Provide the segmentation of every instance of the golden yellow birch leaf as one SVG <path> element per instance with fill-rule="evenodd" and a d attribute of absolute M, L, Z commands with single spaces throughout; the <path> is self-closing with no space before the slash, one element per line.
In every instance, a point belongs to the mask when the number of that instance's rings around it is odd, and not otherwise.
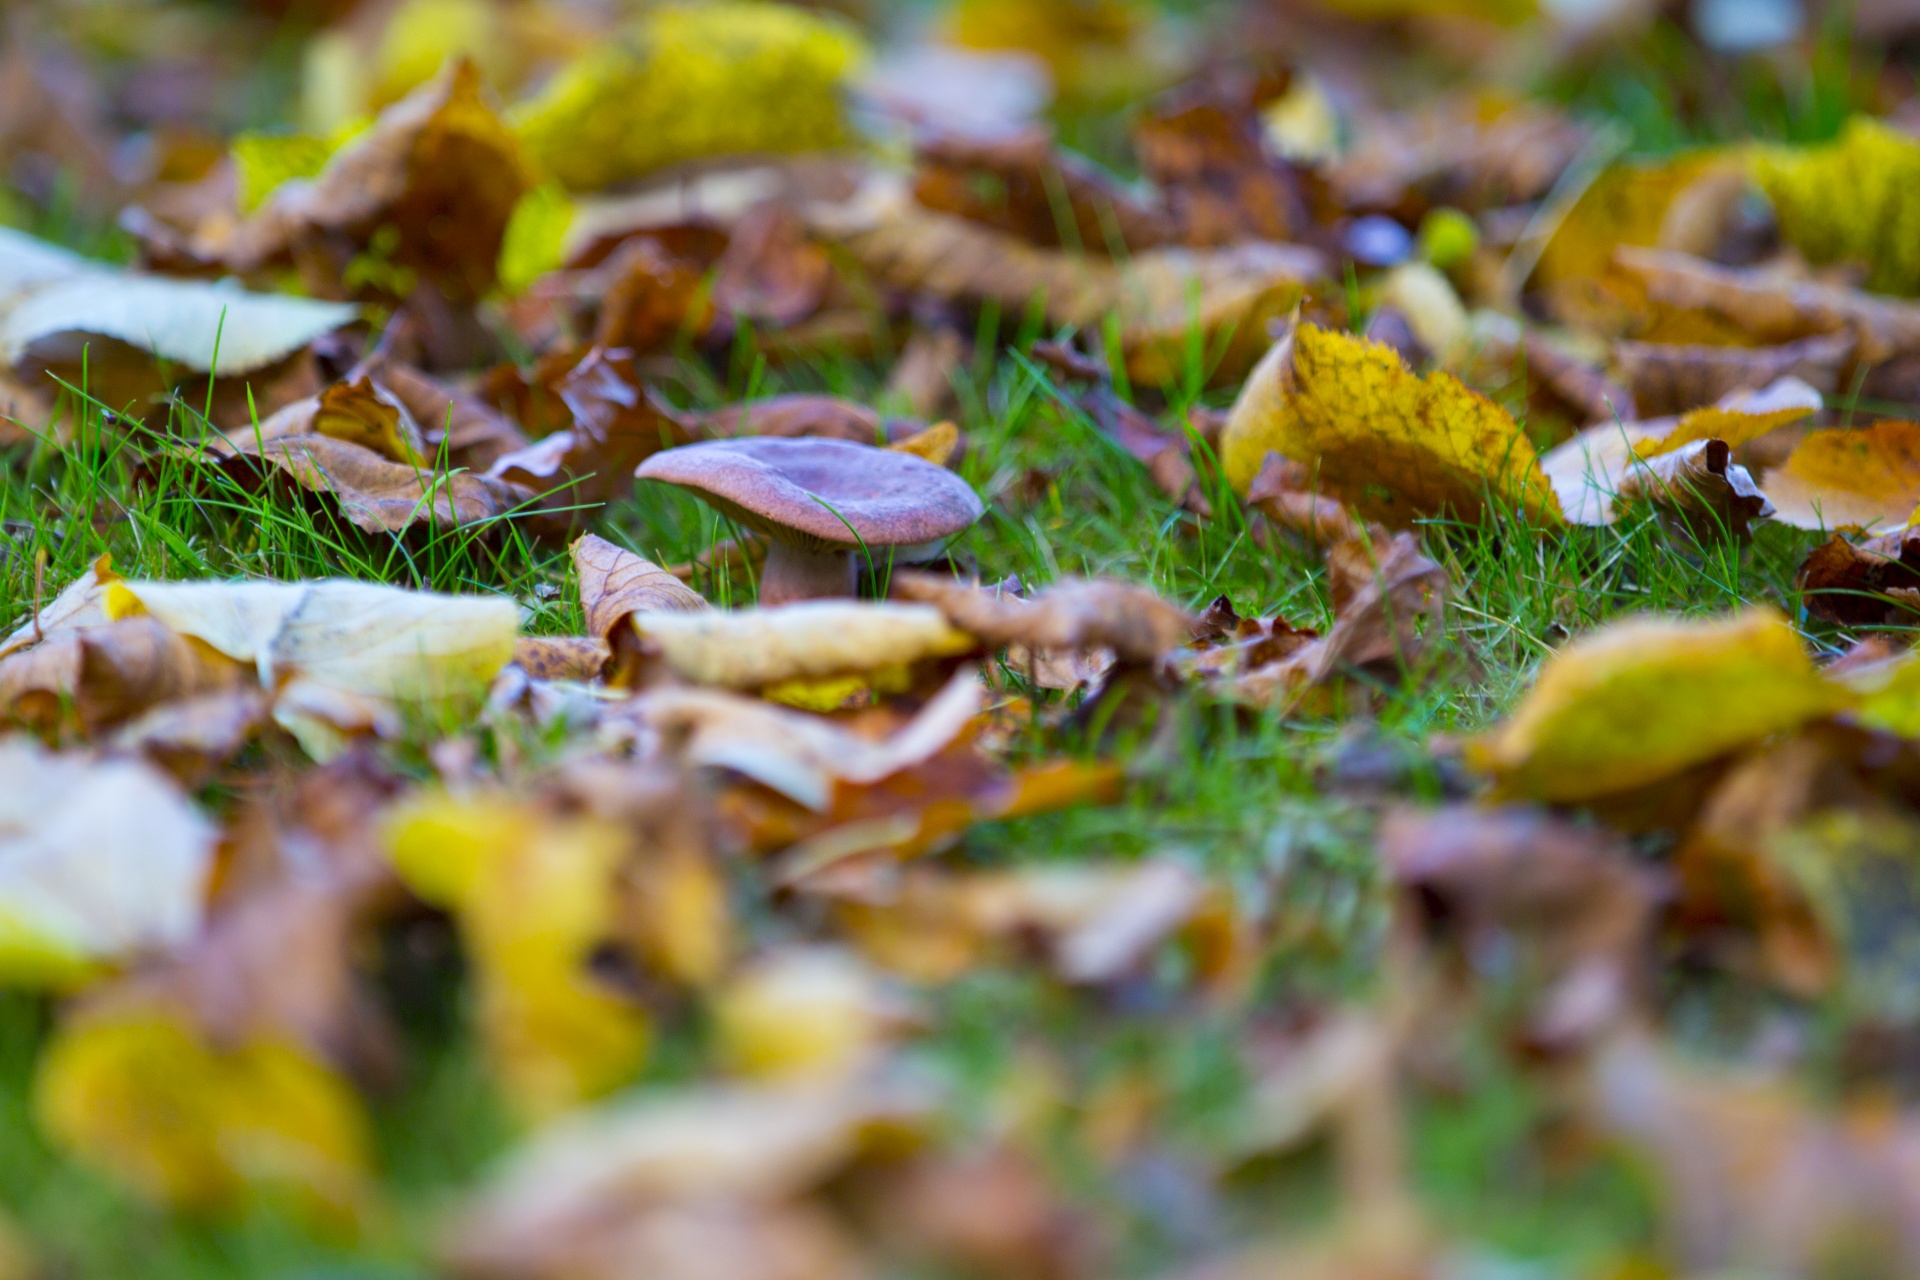
<path fill-rule="evenodd" d="M 1489 499 L 1515 503 L 1538 525 L 1562 524 L 1561 509 L 1528 439 L 1510 415 L 1445 372 L 1415 375 L 1391 347 L 1303 323 L 1274 346 L 1248 380 L 1234 406 L 1221 439 L 1222 459 L 1230 482 L 1244 495 L 1270 450 L 1305 465 L 1318 487 L 1369 519 L 1403 528 L 1417 518 L 1448 512 L 1463 519 L 1477 519 Z"/>
<path fill-rule="evenodd" d="M 1499 795 L 1557 802 L 1585 801 L 1665 779 L 1695 764 L 1848 706 L 1856 695 L 1819 674 L 1793 628 L 1773 609 L 1757 608 L 1708 622 L 1649 617 L 1621 621 L 1570 644 L 1546 662 L 1532 690 L 1504 725 L 1470 745 L 1470 760 L 1495 778 Z"/>
<path fill-rule="evenodd" d="M 403 731 L 407 715 L 448 716 L 479 706 L 493 678 L 511 660 L 518 631 L 518 607 L 500 597 L 450 596 L 346 580 L 310 582 L 118 582 L 107 588 L 106 611 L 112 619 L 148 613 L 174 632 L 197 639 L 234 660 L 255 665 L 263 687 L 275 692 L 274 718 L 319 759 L 338 753 L 348 735 L 366 730 L 391 737 Z"/>
<path fill-rule="evenodd" d="M 1834 142 L 1810 147 L 1769 147 L 1756 150 L 1751 158 L 1751 174 L 1772 201 L 1783 237 L 1813 263 L 1853 263 L 1866 266 L 1866 287 L 1882 293 L 1911 294 L 1920 290 L 1920 139 L 1872 118 L 1855 116 Z"/>
<path fill-rule="evenodd" d="M 513 801 L 432 795 L 415 800 L 390 819 L 385 834 L 390 855 L 403 880 L 423 899 L 448 905 L 455 915 L 479 986 L 478 1013 L 482 1039 L 509 1096 L 527 1115 L 546 1116 L 618 1087 L 639 1067 L 650 1039 L 645 1011 L 593 977 L 593 955 L 616 931 L 615 877 L 631 843 L 624 828 L 593 818 L 559 818 Z"/>
<path fill-rule="evenodd" d="M 118 961 L 183 945 L 199 932 L 216 831 L 170 779 L 145 763 L 47 751 L 31 738 L 0 739 L 0 986 L 70 987 Z"/>
<path fill-rule="evenodd" d="M 602 42 L 554 75 L 538 95 L 512 112 L 512 123 L 531 156 L 546 170 L 575 191 L 597 189 L 674 164 L 721 154 L 801 152 L 841 146 L 848 136 L 839 98 L 840 85 L 865 60 L 865 46 L 850 26 L 784 5 L 729 0 L 705 5 L 676 4 L 656 9 L 625 37 Z"/>
<path fill-rule="evenodd" d="M 90 1166 L 164 1204 L 198 1213 L 230 1213 L 264 1197 L 293 1205 L 309 1222 L 334 1231 L 350 1231 L 366 1208 L 372 1153 L 368 1122 L 356 1093 L 346 1081 L 289 1040 L 263 1037 L 224 1047 L 211 1046 L 159 1009 L 137 1007 L 86 1014 L 60 1030 L 42 1053 L 34 1086 L 33 1111 L 44 1134 Z"/>
<path fill-rule="evenodd" d="M 659 651 L 669 669 L 694 684 L 751 690 L 789 680 L 829 677 L 864 672 L 963 653 L 977 646 L 974 638 L 950 625 L 941 611 L 929 605 L 830 600 L 817 600 L 769 608 L 687 611 L 643 611 L 629 615 L 642 640 Z"/>
<path fill-rule="evenodd" d="M 1910 522 L 1920 498 L 1920 423 L 1889 419 L 1862 429 L 1817 430 L 1808 434 L 1782 466 L 1767 471 L 1761 486 L 1776 507 L 1775 519 L 1802 529 L 1830 529 L 1853 525 L 1882 529 L 1903 527 Z"/>

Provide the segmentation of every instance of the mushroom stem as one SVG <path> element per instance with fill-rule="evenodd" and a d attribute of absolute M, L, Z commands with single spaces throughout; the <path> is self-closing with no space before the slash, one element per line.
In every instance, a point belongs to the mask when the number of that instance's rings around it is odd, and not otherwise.
<path fill-rule="evenodd" d="M 812 599 L 850 597 L 855 594 L 856 576 L 855 558 L 851 552 L 836 549 L 814 550 L 777 539 L 769 539 L 766 557 L 761 575 L 759 601 L 763 605 L 777 605 Z"/>

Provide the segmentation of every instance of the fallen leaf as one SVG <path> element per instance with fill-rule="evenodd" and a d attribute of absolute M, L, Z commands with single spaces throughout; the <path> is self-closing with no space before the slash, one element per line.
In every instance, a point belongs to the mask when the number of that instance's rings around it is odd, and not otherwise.
<path fill-rule="evenodd" d="M 1561 523 L 1560 507 L 1524 433 L 1507 413 L 1442 371 L 1421 377 L 1411 372 L 1388 347 L 1302 323 L 1274 345 L 1242 389 L 1221 440 L 1221 461 L 1234 488 L 1245 494 L 1270 451 L 1304 464 L 1313 474 L 1315 483 L 1364 518 L 1403 527 L 1416 518 L 1449 512 L 1463 519 L 1477 519 L 1490 499 L 1514 503 L 1538 522 Z"/>
<path fill-rule="evenodd" d="M 25 738 L 0 739 L 5 781 L 0 807 L 0 982 L 11 985 L 70 987 L 97 975 L 102 969 L 186 944 L 199 930 L 215 835 L 211 825 L 170 780 L 146 765 L 127 760 L 103 761 L 79 754 L 51 754 Z"/>
<path fill-rule="evenodd" d="M 887 286 L 958 302 L 991 302 L 1016 315 L 1039 297 L 1050 324 L 1096 329 L 1115 316 L 1130 377 L 1149 386 L 1170 381 L 1184 365 L 1191 332 L 1227 339 L 1215 375 L 1228 378 L 1251 363 L 1270 321 L 1285 315 L 1323 268 L 1318 254 L 1300 247 L 1253 242 L 1216 250 L 1154 249 L 1133 256 L 1124 264 L 1035 247 L 958 218 L 919 208 L 901 192 L 876 183 L 845 205 L 815 207 L 808 216 L 815 231 L 835 241 L 864 268 Z"/>
<path fill-rule="evenodd" d="M 646 1273 L 691 1279 L 698 1274 L 673 1242 L 658 1214 L 674 1211 L 719 1214 L 719 1221 L 691 1237 L 719 1251 L 709 1256 L 750 1264 L 748 1273 L 786 1280 L 849 1280 L 853 1272 L 835 1235 L 825 1233 L 835 1265 L 816 1271 L 824 1229 L 804 1219 L 785 1227 L 779 1215 L 762 1224 L 757 1210 L 786 1207 L 873 1149 L 910 1137 L 923 1126 L 931 1098 L 898 1078 L 649 1089 L 630 1098 L 587 1110 L 550 1125 L 519 1151 L 472 1197 L 445 1234 L 441 1252 L 456 1274 L 474 1277 L 582 1274 L 563 1265 L 575 1250 L 607 1259 L 605 1270 L 587 1270 L 591 1276 L 630 1274 L 633 1257 L 653 1262 Z M 688 1269 L 666 1268 L 675 1259 Z"/>
<path fill-rule="evenodd" d="M 1362 529 L 1339 501 L 1314 491 L 1312 473 L 1306 466 L 1270 451 L 1265 456 L 1259 471 L 1245 493 L 1247 503 L 1277 525 L 1315 545 L 1326 545 L 1360 538 Z M 1553 478 L 1543 458 L 1543 468 Z"/>
<path fill-rule="evenodd" d="M 1765 472 L 1763 487 L 1776 506 L 1776 519 L 1799 528 L 1830 529 L 1858 525 L 1869 529 L 1906 527 L 1920 503 L 1920 423 L 1897 419 L 1883 421 L 1865 428 L 1821 430 L 1810 433 L 1781 466 Z"/>
<path fill-rule="evenodd" d="M 352 581 L 288 583 L 167 583 L 127 581 L 111 585 L 109 616 L 149 615 L 171 630 L 199 641 L 231 659 L 255 666 L 263 686 L 275 692 L 274 718 L 319 758 L 337 754 L 348 734 L 369 730 L 389 737 L 403 730 L 406 714 L 440 714 L 482 701 L 490 681 L 511 658 L 519 617 L 512 602 L 497 598 L 444 596 Z"/>
<path fill-rule="evenodd" d="M 355 272 L 337 256 L 340 243 L 367 260 L 358 277 L 381 293 L 405 297 L 416 279 L 430 282 L 451 301 L 468 304 L 492 287 L 509 218 L 520 197 L 534 185 L 517 143 L 487 101 L 478 69 L 462 60 L 385 111 L 367 132 L 333 156 L 313 180 L 285 183 L 217 249 L 217 256 L 240 273 L 255 273 L 280 261 L 330 261 L 330 287 L 353 281 Z"/>
<path fill-rule="evenodd" d="M 116 352 L 96 341 L 91 361 L 151 362 L 156 357 L 199 373 L 217 368 L 225 375 L 247 374 L 266 367 L 356 317 L 353 307 L 274 294 L 251 293 L 225 283 L 174 279 L 118 270 L 83 258 L 10 229 L 0 227 L 0 364 L 37 375 L 51 363 L 79 365 L 79 347 L 90 337 L 111 339 L 133 350 Z"/>
<path fill-rule="evenodd" d="M 984 137 L 934 134 L 917 140 L 911 191 L 915 202 L 926 210 L 950 214 L 998 231 L 1030 245 L 1116 258 L 1173 241 L 1176 227 L 1167 212 L 1088 161 L 1055 147 L 1050 129 L 1031 126 L 1010 134 Z"/>
<path fill-rule="evenodd" d="M 595 535 L 586 533 L 573 544 L 572 555 L 589 636 L 610 643 L 629 617 L 637 613 L 704 610 L 709 607 L 706 600 L 662 568 Z"/>
<path fill-rule="evenodd" d="M 409 887 L 425 901 L 448 908 L 456 917 L 479 984 L 477 1015 L 481 1037 L 511 1099 L 524 1113 L 542 1118 L 615 1089 L 639 1067 L 651 1040 L 650 1020 L 643 1008 L 613 984 L 596 978 L 592 963 L 598 949 L 617 935 L 616 882 L 621 862 L 630 855 L 631 837 L 624 828 L 601 818 L 554 816 L 534 804 L 510 799 L 425 794 L 400 807 L 386 821 L 387 842 L 395 868 Z"/>
<path fill-rule="evenodd" d="M 1221 77 L 1180 87 L 1149 106 L 1134 125 L 1134 143 L 1143 173 L 1156 185 L 1179 242 L 1192 246 L 1231 245 L 1250 241 L 1307 242 L 1315 237 L 1300 180 L 1290 163 L 1269 151 L 1252 84 Z"/>
<path fill-rule="evenodd" d="M 1187 615 L 1149 588 L 1112 580 L 1071 580 L 1051 585 L 1029 600 L 930 574 L 906 572 L 893 575 L 890 588 L 897 597 L 937 607 L 951 625 L 992 649 L 1017 644 L 1033 651 L 1067 651 L 1110 650 L 1123 662 L 1151 664 L 1187 641 L 1191 623 Z"/>
<path fill-rule="evenodd" d="M 1732 463 L 1728 443 L 1717 438 L 1695 441 L 1631 466 L 1621 480 L 1613 503 L 1622 510 L 1644 505 L 1681 525 L 1702 542 L 1725 537 L 1745 540 L 1751 537 L 1750 521 L 1774 515 L 1774 508 L 1743 467 Z"/>
<path fill-rule="evenodd" d="M 120 579 L 111 567 L 111 554 L 103 554 L 43 608 L 38 608 L 0 643 L 0 659 L 40 642 L 48 636 L 61 631 L 99 625 L 108 621 L 101 604 L 106 585 Z"/>
<path fill-rule="evenodd" d="M 775 607 L 687 612 L 680 609 L 629 614 L 647 652 L 657 652 L 667 668 L 690 683 L 736 689 L 756 689 L 795 680 L 816 679 L 902 667 L 927 659 L 957 656 L 976 647 L 975 637 L 950 625 L 940 610 L 924 605 L 815 599 Z"/>
<path fill-rule="evenodd" d="M 1635 279 L 1653 305 L 1674 311 L 1701 313 L 1721 327 L 1762 346 L 1783 345 L 1816 335 L 1849 334 L 1854 340 L 1854 357 L 1864 365 L 1878 364 L 1894 356 L 1920 350 L 1920 306 L 1834 285 L 1789 278 L 1760 270 L 1724 267 L 1687 254 L 1623 248 L 1614 257 L 1621 270 Z"/>
<path fill-rule="evenodd" d="M 1757 607 L 1723 620 L 1699 621 L 1641 618 L 1617 622 L 1569 645 L 1546 662 L 1528 695 L 1502 726 L 1473 744 L 1469 759 L 1494 778 L 1499 794 L 1565 803 L 1591 800 L 1664 779 L 1716 756 L 1847 707 L 1854 695 L 1817 673 L 1797 634 L 1777 612 Z"/>
<path fill-rule="evenodd" d="M 859 38 L 840 22 L 774 5 L 738 2 L 703 6 L 675 5 L 650 14 L 624 38 L 603 41 L 554 75 L 541 92 L 513 112 L 513 127 L 536 163 L 575 190 L 598 189 L 679 162 L 732 154 L 810 151 L 842 145 L 847 136 L 837 95 L 841 83 L 865 55 Z"/>
<path fill-rule="evenodd" d="M 715 996 L 713 1011 L 720 1061 L 742 1076 L 768 1080 L 851 1077 L 875 1067 L 898 1001 L 890 1001 L 873 974 L 856 956 L 836 948 L 806 947 L 774 951 L 733 977 Z"/>
<path fill-rule="evenodd" d="M 1780 381 L 1796 381 L 1823 395 L 1840 390 L 1844 376 L 1854 360 L 1856 345 L 1853 336 L 1844 332 L 1818 335 L 1778 345 L 1761 347 L 1664 344 L 1621 341 L 1612 346 L 1613 365 L 1643 413 L 1661 414 L 1685 413 L 1741 392 L 1752 392 Z"/>
<path fill-rule="evenodd" d="M 1560 111 L 1534 103 L 1510 103 L 1493 112 L 1483 95 L 1458 95 L 1403 114 L 1374 114 L 1356 131 L 1352 147 L 1330 164 L 1327 177 L 1342 209 L 1397 213 L 1415 221 L 1430 208 L 1449 207 L 1470 211 L 1525 203 L 1542 198 L 1590 139 L 1586 128 Z"/>
<path fill-rule="evenodd" d="M 642 694 L 620 708 L 621 717 L 650 738 L 641 745 L 693 765 L 730 769 L 816 811 L 828 808 L 836 782 L 869 786 L 934 756 L 954 741 L 983 708 L 984 690 L 976 674 L 961 673 L 892 735 L 877 741 L 865 738 L 821 717 L 718 691 L 661 689 Z"/>
<path fill-rule="evenodd" d="M 1526 1036 L 1537 1048 L 1563 1052 L 1590 1044 L 1632 1019 L 1643 998 L 1657 887 L 1652 877 L 1638 868 L 1624 839 L 1522 806 L 1479 810 L 1462 806 L 1430 812 L 1399 810 L 1388 816 L 1380 835 L 1381 852 L 1397 890 L 1395 921 L 1404 944 L 1446 957 L 1461 970 L 1446 976 L 1462 985 L 1470 975 L 1489 977 L 1496 966 L 1526 1007 Z"/>
<path fill-rule="evenodd" d="M 198 1213 L 235 1213 L 256 1202 L 279 1200 L 334 1234 L 347 1234 L 369 1205 L 373 1162 L 372 1128 L 351 1085 L 292 1042 L 268 1037 L 230 1046 L 209 1045 L 167 1011 L 137 1008 L 80 1015 L 59 1030 L 40 1058 L 34 1085 L 34 1112 L 43 1133 L 80 1160 L 164 1203 Z"/>
<path fill-rule="evenodd" d="M 45 642 L 0 659 L 0 704 L 8 718 L 49 734 L 67 730 L 90 734 L 113 727 L 160 704 L 235 687 L 247 677 L 246 668 L 171 631 L 150 619 L 128 619 L 54 631 Z"/>
<path fill-rule="evenodd" d="M 453 467 L 484 471 L 502 456 L 527 446 L 529 441 L 517 425 L 479 399 L 409 365 L 377 353 L 357 367 L 403 406 L 422 430 L 428 456 L 437 456 L 444 447 L 447 463 Z"/>
<path fill-rule="evenodd" d="M 1856 546 L 1838 533 L 1810 552 L 1794 579 L 1810 616 L 1852 627 L 1898 624 L 1920 607 L 1920 542 L 1909 551 L 1910 531 L 1900 528 Z"/>

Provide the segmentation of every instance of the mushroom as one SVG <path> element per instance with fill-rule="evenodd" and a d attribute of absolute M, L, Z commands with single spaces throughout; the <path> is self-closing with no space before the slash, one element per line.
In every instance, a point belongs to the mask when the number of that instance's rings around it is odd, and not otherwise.
<path fill-rule="evenodd" d="M 970 526 L 984 510 L 972 488 L 952 472 L 913 455 L 836 439 L 751 437 L 698 443 L 657 452 L 638 467 L 636 475 L 686 488 L 767 539 L 768 551 L 761 579 L 760 603 L 771 605 L 806 599 L 854 595 L 859 551 L 887 548 L 904 564 L 929 558 L 946 539 Z"/>

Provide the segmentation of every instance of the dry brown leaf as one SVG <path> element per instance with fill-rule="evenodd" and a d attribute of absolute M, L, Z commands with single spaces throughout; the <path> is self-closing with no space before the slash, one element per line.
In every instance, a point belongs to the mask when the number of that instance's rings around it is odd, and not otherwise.
<path fill-rule="evenodd" d="M 1653 458 L 1635 463 L 1622 478 L 1613 503 L 1623 511 L 1644 503 L 1664 517 L 1674 519 L 1702 541 L 1730 536 L 1743 541 L 1751 536 L 1750 521 L 1771 516 L 1775 510 L 1744 468 L 1731 462 L 1731 451 L 1725 440 L 1698 440 Z"/>
<path fill-rule="evenodd" d="M 590 681 L 599 677 L 612 653 L 610 646 L 602 639 L 590 636 L 565 636 L 561 637 L 521 637 L 515 644 L 511 665 L 518 668 L 528 678 L 539 681 Z"/>
<path fill-rule="evenodd" d="M 1920 350 L 1920 305 L 1838 286 L 1784 278 L 1760 270 L 1723 267 L 1689 254 L 1624 248 L 1615 255 L 1618 266 L 1640 284 L 1653 306 L 1672 311 L 1701 313 L 1759 345 L 1780 345 L 1816 335 L 1849 334 L 1854 340 L 1854 357 L 1865 366 Z"/>
<path fill-rule="evenodd" d="M 349 522 L 370 532 L 399 533 L 422 521 L 448 528 L 502 519 L 529 508 L 534 495 L 519 483 L 463 472 L 441 472 L 391 461 L 364 447 L 321 435 L 287 437 L 267 444 L 259 456 L 301 489 L 335 499 Z"/>
<path fill-rule="evenodd" d="M 1920 422 L 1886 420 L 1865 428 L 1824 430 L 1809 433 L 1783 465 L 1766 472 L 1762 485 L 1777 507 L 1776 519 L 1798 528 L 1830 529 L 1856 525 L 1871 528 L 1902 528 L 1910 523 L 1920 500 Z"/>
<path fill-rule="evenodd" d="M 1167 213 L 1092 164 L 1054 146 L 1050 129 L 1031 126 L 1002 136 L 934 135 L 921 139 L 916 146 L 912 186 L 913 201 L 928 211 L 950 214 L 1003 233 L 1028 245 L 1119 257 L 1173 241 L 1176 227 Z"/>
<path fill-rule="evenodd" d="M 111 554 L 101 554 L 90 567 L 43 607 L 39 607 L 0 643 L 0 659 L 37 643 L 56 632 L 99 625 L 108 621 L 101 603 L 106 585 L 121 579 L 111 568 Z"/>
<path fill-rule="evenodd" d="M 1134 143 L 1143 173 L 1156 184 L 1178 241 L 1190 246 L 1223 246 L 1251 241 L 1310 242 L 1319 235 L 1309 216 L 1298 173 L 1268 147 L 1252 84 L 1226 77 L 1188 84 L 1149 106 L 1134 125 Z"/>
<path fill-rule="evenodd" d="M 712 299 L 720 314 L 736 327 L 744 323 L 782 328 L 796 324 L 814 314 L 826 299 L 832 280 L 831 262 L 824 248 L 808 237 L 804 222 L 789 208 L 770 202 L 750 210 L 730 227 L 727 246 L 714 265 Z"/>
<path fill-rule="evenodd" d="M 585 534 L 572 545 L 572 556 L 589 636 L 609 644 L 631 614 L 665 611 L 693 611 L 709 608 L 706 600 L 662 568 L 593 534 Z"/>
<path fill-rule="evenodd" d="M 898 598 L 935 606 L 952 625 L 992 649 L 1014 644 L 1036 651 L 1111 650 L 1122 662 L 1151 664 L 1186 642 L 1191 627 L 1188 615 L 1147 587 L 1110 580 L 1084 580 L 1056 583 L 1029 600 L 930 574 L 904 572 L 893 575 L 890 588 Z"/>
<path fill-rule="evenodd" d="M 474 396 L 450 386 L 412 366 L 376 353 L 355 370 L 368 375 L 405 408 L 423 432 L 428 456 L 437 457 L 444 446 L 448 466 L 484 471 L 503 455 L 528 446 L 529 440 L 515 423 Z"/>
<path fill-rule="evenodd" d="M 1312 474 L 1305 465 L 1269 451 L 1247 491 L 1246 501 L 1280 528 L 1294 534 L 1315 545 L 1329 545 L 1362 537 L 1361 527 L 1337 500 L 1314 491 Z"/>
<path fill-rule="evenodd" d="M 44 732 L 75 731 L 90 735 L 112 727 L 163 703 L 236 687 L 250 677 L 246 667 L 145 617 L 55 631 L 45 642 L 0 659 L 0 704 L 9 718 Z"/>
<path fill-rule="evenodd" d="M 338 250 L 367 253 L 382 227 L 398 232 L 386 264 L 430 282 L 454 303 L 474 302 L 492 286 L 509 216 L 533 181 L 515 138 L 487 101 L 479 70 L 463 59 L 383 113 L 367 133 L 334 157 L 313 181 L 283 184 L 261 209 L 239 225 L 216 255 L 245 274 L 288 259 L 325 261 L 333 274 L 346 265 Z M 320 283 L 338 289 L 338 275 Z"/>
<path fill-rule="evenodd" d="M 1445 569 L 1423 555 L 1412 534 L 1401 533 L 1382 543 L 1364 539 L 1334 544 L 1328 551 L 1328 576 L 1335 621 L 1324 636 L 1312 637 L 1275 623 L 1260 635 L 1211 651 L 1206 646 L 1180 655 L 1175 668 L 1199 680 L 1213 695 L 1262 707 L 1294 709 L 1315 698 L 1338 702 L 1346 676 L 1357 676 L 1360 690 L 1373 681 L 1395 682 L 1418 669 L 1445 634 L 1445 610 L 1452 588 Z"/>
<path fill-rule="evenodd" d="M 1920 608 L 1920 536 L 1908 528 L 1889 532 L 1856 546 L 1838 533 L 1811 551 L 1799 569 L 1795 581 L 1810 615 L 1846 626 L 1877 626 L 1905 622 Z"/>
<path fill-rule="evenodd" d="M 1396 213 L 1414 223 L 1430 207 L 1446 206 L 1470 211 L 1522 204 L 1542 198 L 1587 142 L 1588 130 L 1561 112 L 1534 104 L 1512 104 L 1490 117 L 1484 97 L 1471 94 L 1430 104 L 1419 111 L 1373 115 L 1357 130 L 1353 147 L 1329 166 L 1328 179 L 1336 202 L 1345 210 Z"/>
<path fill-rule="evenodd" d="M 1264 346 L 1267 323 L 1286 314 L 1324 269 L 1319 255 L 1301 247 L 1254 242 L 1217 250 L 1155 249 L 1136 255 L 1124 264 L 1030 246 L 961 219 L 918 208 L 897 192 L 871 190 L 850 204 L 814 210 L 814 229 L 838 243 L 861 267 L 892 287 L 965 303 L 992 302 L 1018 315 L 1037 297 L 1042 298 L 1050 323 L 1097 330 L 1110 314 L 1117 317 L 1129 375 L 1148 386 L 1171 380 L 1184 365 L 1190 335 L 1196 328 L 1214 344 L 1230 333 L 1217 376 L 1228 377 L 1247 368 Z"/>
<path fill-rule="evenodd" d="M 1564 1051 L 1591 1043 L 1636 1013 L 1652 934 L 1657 883 L 1635 865 L 1627 844 L 1615 835 L 1526 808 L 1479 809 L 1462 806 L 1428 813 L 1401 809 L 1388 817 L 1380 833 L 1382 855 L 1398 890 L 1395 920 L 1403 945 L 1416 950 L 1402 959 L 1416 969 L 1444 948 L 1454 970 L 1445 976 L 1455 984 L 1469 983 L 1495 953 L 1510 957 L 1501 971 L 1524 992 L 1528 1039 L 1537 1047 Z"/>
<path fill-rule="evenodd" d="M 634 379 L 623 354 L 595 348 L 587 352 L 557 383 L 556 392 L 571 414 L 571 425 L 519 450 L 498 457 L 481 480 L 502 480 L 547 496 L 547 504 L 556 511 L 591 509 L 631 490 L 634 467 L 657 450 L 691 442 L 692 438 L 657 394 Z"/>
<path fill-rule="evenodd" d="M 1798 380 L 1822 395 L 1836 392 L 1855 355 L 1854 339 L 1846 333 L 1817 335 L 1772 347 L 1673 345 L 1623 341 L 1613 344 L 1612 357 L 1617 376 L 1628 386 L 1641 413 L 1680 415 L 1740 392 L 1757 390 L 1784 379 Z"/>
<path fill-rule="evenodd" d="M 887 424 L 874 409 L 840 397 L 814 394 L 788 394 L 680 414 L 680 420 L 695 439 L 711 439 L 755 436 L 836 438 L 863 444 L 881 443 L 888 435 Z"/>
<path fill-rule="evenodd" d="M 1899 1274 L 1920 1265 L 1912 1224 L 1920 1217 L 1920 1189 L 1914 1173 L 1920 1126 L 1906 1114 L 1865 1103 L 1838 1115 L 1818 1113 L 1788 1082 L 1759 1072 L 1684 1066 L 1641 1036 L 1614 1044 L 1594 1063 L 1589 1088 L 1591 1114 L 1606 1130 L 1643 1152 L 1661 1176 L 1674 1264 L 1689 1274 L 1709 1274 L 1739 1266 L 1782 1275 L 1815 1274 L 1836 1259 L 1860 1258 Z"/>

